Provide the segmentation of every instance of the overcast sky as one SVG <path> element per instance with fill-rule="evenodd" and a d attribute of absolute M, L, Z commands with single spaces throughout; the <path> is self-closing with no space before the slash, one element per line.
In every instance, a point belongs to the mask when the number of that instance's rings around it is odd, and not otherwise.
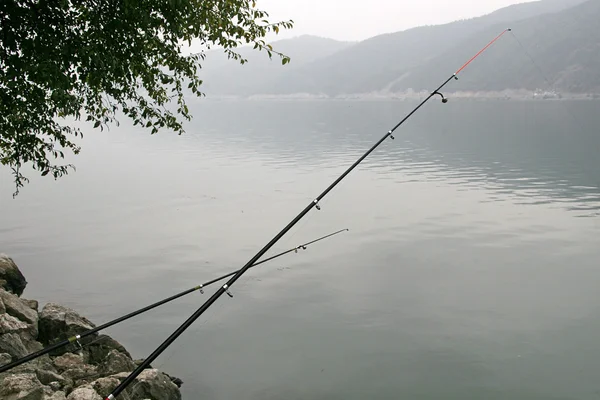
<path fill-rule="evenodd" d="M 525 0 L 387 0 L 257 0 L 257 8 L 269 12 L 271 21 L 293 19 L 295 28 L 279 33 L 281 38 L 309 34 L 341 40 L 362 40 L 383 33 L 394 32 L 417 26 L 449 22 L 459 19 L 479 16 L 509 5 L 526 2 Z"/>
<path fill-rule="evenodd" d="M 483 15 L 512 4 L 529 2 L 534 0 L 256 0 L 257 8 L 269 12 L 269 22 L 294 20 L 294 29 L 281 29 L 279 35 L 269 34 L 266 38 L 266 42 L 308 34 L 345 41 L 359 41 L 384 33 L 396 32 L 418 26 L 440 24 Z M 196 42 L 192 42 L 192 46 L 182 43 L 183 54 L 201 51 L 202 47 Z"/>

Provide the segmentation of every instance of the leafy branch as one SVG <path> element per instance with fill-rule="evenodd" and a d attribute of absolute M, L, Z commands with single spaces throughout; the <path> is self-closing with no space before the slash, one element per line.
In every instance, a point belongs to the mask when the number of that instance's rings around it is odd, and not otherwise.
<path fill-rule="evenodd" d="M 60 163 L 67 152 L 77 155 L 81 149 L 73 140 L 83 137 L 81 129 L 67 124 L 65 118 L 84 119 L 93 127 L 103 129 L 116 121 L 116 113 L 121 112 L 135 124 L 148 129 L 154 134 L 165 128 L 183 134 L 183 121 L 192 119 L 186 104 L 184 87 L 195 96 L 204 96 L 200 89 L 203 82 L 198 76 L 205 53 L 183 55 L 181 44 L 197 40 L 208 49 L 217 45 L 231 58 L 243 64 L 247 62 L 235 49 L 243 44 L 253 44 L 258 51 L 265 50 L 270 58 L 275 54 L 286 64 L 291 60 L 263 40 L 268 33 L 293 28 L 293 21 L 269 22 L 267 12 L 257 9 L 255 1 L 243 0 L 65 0 L 56 1 L 8 0 L 0 3 L 0 162 L 12 171 L 17 193 L 29 180 L 23 174 L 23 166 L 29 165 L 43 176 L 63 177 L 74 165 Z M 176 103 L 176 111 L 166 107 Z"/>

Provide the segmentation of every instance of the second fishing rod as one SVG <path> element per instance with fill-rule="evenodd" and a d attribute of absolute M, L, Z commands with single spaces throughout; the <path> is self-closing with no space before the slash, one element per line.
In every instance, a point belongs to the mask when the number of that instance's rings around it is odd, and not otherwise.
<path fill-rule="evenodd" d="M 220 297 L 226 293 L 231 296 L 230 287 L 259 259 L 307 214 L 314 208 L 320 210 L 319 202 L 367 157 L 383 143 L 388 138 L 394 139 L 393 133 L 399 127 L 433 97 L 438 95 L 442 98 L 442 102 L 446 104 L 447 100 L 440 92 L 452 79 L 458 79 L 457 75 L 482 53 L 502 36 L 511 29 L 505 29 L 459 69 L 443 82 L 437 89 L 432 92 L 415 108 L 380 139 L 331 184 L 317 197 L 312 201 L 235 274 L 222 286 L 160 345 L 132 372 L 104 399 L 113 400 L 132 383 L 141 372 L 145 369 L 187 329 Z"/>
<path fill-rule="evenodd" d="M 81 346 L 80 340 L 91 335 L 141 314 L 197 291 L 204 294 L 203 289 L 215 283 L 225 279 L 240 271 L 237 270 L 214 279 L 147 306 L 88 330 L 58 342 L 7 364 L 0 366 L 0 373 L 7 371 L 19 365 L 33 360 L 73 343 Z M 305 250 L 311 245 L 349 230 L 350 229 L 343 229 L 302 244 L 255 263 L 252 267 L 255 267 L 283 256 L 293 252 L 298 252 L 298 250 Z"/>

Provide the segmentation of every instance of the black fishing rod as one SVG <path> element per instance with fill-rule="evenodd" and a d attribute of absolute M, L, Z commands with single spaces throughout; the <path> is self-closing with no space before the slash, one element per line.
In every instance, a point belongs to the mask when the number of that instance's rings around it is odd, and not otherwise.
<path fill-rule="evenodd" d="M 6 365 L 0 366 L 0 373 L 7 371 L 17 366 L 75 342 L 81 347 L 79 340 L 124 321 L 153 309 L 194 292 L 199 291 L 203 294 L 206 287 L 222 280 L 235 274 L 240 271 L 237 270 L 194 287 L 150 305 L 108 322 L 92 329 L 83 332 L 77 335 L 56 343 L 41 350 L 30 354 Z M 298 250 L 306 250 L 308 246 L 336 235 L 349 230 L 350 229 L 343 229 L 303 244 L 280 253 L 254 264 L 250 267 L 255 267 L 262 264 L 293 252 L 298 252 Z"/>
<path fill-rule="evenodd" d="M 453 79 L 458 79 L 457 75 L 489 47 L 511 29 L 505 29 L 502 33 L 495 38 L 440 85 L 437 89 L 432 92 L 413 110 L 390 130 L 355 162 L 316 198 L 312 201 L 255 255 L 219 289 L 154 351 L 132 372 L 121 382 L 105 400 L 113 400 L 145 369 L 188 328 L 201 315 L 221 296 L 226 293 L 231 297 L 230 288 L 252 265 L 274 245 L 295 225 L 310 211 L 314 208 L 320 210 L 319 202 L 332 190 L 353 170 L 369 155 L 383 143 L 388 137 L 394 139 L 393 132 L 407 120 L 430 99 L 436 95 L 440 95 L 444 104 L 448 101 L 439 91 L 444 87 Z"/>

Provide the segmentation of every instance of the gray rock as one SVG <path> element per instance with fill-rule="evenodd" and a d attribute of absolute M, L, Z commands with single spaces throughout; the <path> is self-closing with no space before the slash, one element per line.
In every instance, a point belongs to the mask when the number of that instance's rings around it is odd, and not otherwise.
<path fill-rule="evenodd" d="M 4 290 L 0 289 L 0 298 L 2 298 L 7 313 L 27 323 L 35 326 L 37 331 L 38 317 L 38 313 L 34 310 L 25 302 L 15 295 Z"/>
<path fill-rule="evenodd" d="M 104 363 L 108 355 L 112 350 L 116 350 L 126 355 L 131 360 L 131 356 L 127 350 L 118 342 L 107 335 L 101 334 L 91 343 L 84 347 L 87 357 L 87 362 L 92 364 L 99 365 Z"/>
<path fill-rule="evenodd" d="M 112 377 L 102 377 L 91 383 L 91 385 L 97 393 L 103 397 L 103 398 L 109 395 L 120 383 L 119 379 Z"/>
<path fill-rule="evenodd" d="M 181 400 L 181 394 L 178 387 L 172 382 L 168 376 L 156 369 L 146 369 L 141 372 L 135 380 L 124 392 L 130 397 L 136 399 L 165 400 L 163 399 L 176 400 Z M 129 373 L 122 373 L 111 376 L 118 379 L 121 381 L 127 377 Z"/>
<path fill-rule="evenodd" d="M 0 336 L 0 352 L 4 353 L 8 353 L 14 360 L 26 356 L 28 352 L 20 337 L 17 333 L 7 333 Z"/>
<path fill-rule="evenodd" d="M 43 356 L 35 360 L 29 361 L 23 364 L 17 366 L 7 371 L 0 374 L 0 381 L 2 381 L 2 378 L 10 375 L 19 374 L 36 374 L 38 370 L 50 371 L 54 372 L 56 370 L 47 357 L 48 356 Z M 0 400 L 2 397 L 0 395 Z"/>
<path fill-rule="evenodd" d="M 125 348 L 118 342 L 106 335 L 95 334 L 81 340 L 84 347 L 79 354 L 70 353 L 68 346 L 59 352 L 43 356 L 18 366 L 0 375 L 0 400 L 102 400 L 102 396 L 108 395 L 137 366 Z M 26 284 L 24 279 L 20 289 L 14 282 L 13 267 L 8 275 L 6 266 L 14 262 L 3 256 L 0 278 L 0 365 L 4 365 L 53 343 L 76 335 L 93 328 L 94 324 L 71 309 L 52 303 L 47 304 L 38 316 L 37 311 L 38 301 L 19 298 Z M 180 380 L 150 368 L 142 372 L 128 389 L 122 394 L 124 398 L 155 400 L 181 400 L 181 395 L 179 390 Z M 17 295 L 9 292 L 14 290 Z"/>
<path fill-rule="evenodd" d="M 166 376 L 179 388 L 181 388 L 183 381 L 179 378 L 171 376 L 170 375 L 165 373 Z"/>
<path fill-rule="evenodd" d="M 12 360 L 12 358 L 10 354 L 6 353 L 0 353 L 0 365 L 5 365 L 11 362 Z"/>
<path fill-rule="evenodd" d="M 22 294 L 27 284 L 27 281 L 12 259 L 5 254 L 0 253 L 0 279 L 2 282 L 0 286 L 4 289 L 19 296 Z"/>
<path fill-rule="evenodd" d="M 138 359 L 134 360 L 134 362 L 136 365 L 136 367 L 138 367 L 146 360 L 144 359 Z M 143 369 L 153 369 L 152 365 L 150 364 Z"/>
<path fill-rule="evenodd" d="M 0 314 L 0 335 L 11 333 L 17 334 L 28 353 L 34 352 L 42 349 L 42 345 L 33 338 L 37 333 L 34 325 L 28 324 L 8 314 Z"/>
<path fill-rule="evenodd" d="M 38 340 L 44 344 L 49 345 L 76 335 L 95 327 L 89 320 L 81 316 L 71 309 L 54 303 L 48 303 L 43 308 L 39 316 L 39 335 Z M 79 341 L 84 345 L 93 341 L 96 335 L 95 333 Z M 63 348 L 51 353 L 53 355 L 62 354 L 67 350 Z"/>
<path fill-rule="evenodd" d="M 37 312 L 38 312 L 39 304 L 37 300 L 33 300 L 21 299 L 24 303 L 28 305 L 31 309 Z"/>
<path fill-rule="evenodd" d="M 105 375 L 111 375 L 123 372 L 132 372 L 136 367 L 135 363 L 126 355 L 116 350 L 112 350 L 107 356 L 105 361 L 101 368 L 101 372 Z"/>
<path fill-rule="evenodd" d="M 75 383 L 75 386 L 80 386 L 85 383 L 90 382 L 98 378 L 99 376 L 97 367 L 95 366 L 84 364 L 84 365 L 66 370 L 61 373 L 61 375 Z M 86 382 L 80 382 L 84 380 Z"/>
<path fill-rule="evenodd" d="M 76 354 L 70 353 L 66 353 L 56 358 L 53 361 L 53 363 L 59 371 L 63 371 L 69 369 L 76 368 L 80 367 L 84 365 L 84 361 L 82 356 Z"/>
<path fill-rule="evenodd" d="M 53 396 L 54 392 L 48 385 L 44 385 L 43 388 L 44 396 L 43 398 L 45 399 L 49 397 Z"/>
<path fill-rule="evenodd" d="M 30 329 L 30 326 L 24 322 L 21 321 L 15 317 L 5 313 L 6 314 L 0 314 L 0 334 L 13 333 L 17 333 L 22 331 L 26 331 Z"/>
<path fill-rule="evenodd" d="M 67 396 L 67 400 L 102 400 L 101 396 L 91 387 L 81 387 L 74 390 Z"/>
<path fill-rule="evenodd" d="M 54 394 L 50 396 L 46 396 L 44 400 L 66 400 L 66 393 L 63 391 L 55 391 L 55 393 Z"/>
<path fill-rule="evenodd" d="M 43 345 L 39 342 L 35 340 L 30 338 L 29 335 L 22 335 L 22 340 L 29 353 L 37 352 L 38 351 L 42 349 L 43 349 Z"/>
<path fill-rule="evenodd" d="M 41 369 L 36 371 L 36 375 L 38 379 L 41 383 L 45 385 L 49 385 L 51 383 L 56 382 L 60 384 L 61 386 L 60 387 L 67 383 L 67 379 L 62 376 L 58 374 L 51 371 L 45 370 L 41 370 Z"/>
<path fill-rule="evenodd" d="M 37 370 L 45 370 L 55 372 L 57 371 L 51 362 L 48 354 L 27 362 L 15 367 L 8 371 L 3 374 L 6 375 L 11 374 L 32 373 L 36 373 Z"/>
<path fill-rule="evenodd" d="M 16 374 L 5 377 L 0 386 L 0 398 L 7 400 L 44 400 L 44 387 L 33 373 L 27 374 Z"/>

